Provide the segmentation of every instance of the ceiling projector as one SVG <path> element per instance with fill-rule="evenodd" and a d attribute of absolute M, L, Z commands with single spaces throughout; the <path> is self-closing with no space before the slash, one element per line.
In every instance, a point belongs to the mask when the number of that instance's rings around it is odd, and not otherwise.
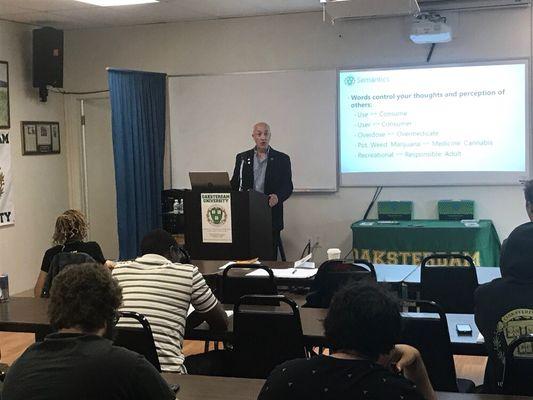
<path fill-rule="evenodd" d="M 411 27 L 410 39 L 415 43 L 419 44 L 436 43 L 444 43 L 452 41 L 452 30 L 450 26 L 446 24 L 446 18 L 440 16 L 435 14 L 426 14 L 424 13 L 417 16 Z"/>

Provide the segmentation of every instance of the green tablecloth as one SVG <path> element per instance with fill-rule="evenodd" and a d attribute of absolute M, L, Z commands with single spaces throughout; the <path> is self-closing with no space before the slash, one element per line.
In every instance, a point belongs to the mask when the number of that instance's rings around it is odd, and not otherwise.
<path fill-rule="evenodd" d="M 497 233 L 491 220 L 480 220 L 478 226 L 469 227 L 458 221 L 422 220 L 400 221 L 393 224 L 381 223 L 375 220 L 355 221 L 351 226 L 353 237 L 353 245 L 355 257 L 369 260 L 374 263 L 397 264 L 419 264 L 425 256 L 436 253 L 460 253 L 472 257 L 476 266 L 499 266 L 500 242 Z M 446 261 L 442 260 L 438 265 L 446 265 Z"/>

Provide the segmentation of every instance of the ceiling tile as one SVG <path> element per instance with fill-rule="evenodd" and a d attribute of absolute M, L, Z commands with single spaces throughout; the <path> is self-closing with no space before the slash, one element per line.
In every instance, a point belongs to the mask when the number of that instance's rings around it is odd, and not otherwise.
<path fill-rule="evenodd" d="M 31 11 L 33 11 L 16 5 L 15 6 L 15 2 L 9 1 L 10 2 L 5 2 L 1 0 L 0 1 L 0 16 L 5 14 L 20 13 Z"/>
<path fill-rule="evenodd" d="M 265 14 L 266 10 L 261 7 L 262 2 L 264 1 L 256 0 L 184 0 L 179 2 L 184 8 L 187 8 L 203 14 L 210 15 L 221 18 L 234 17 L 251 16 Z"/>
<path fill-rule="evenodd" d="M 79 22 L 71 20 L 69 18 L 54 14 L 50 13 L 40 12 L 32 12 L 28 13 L 14 14 L 9 14 L 1 17 L 4 19 L 10 21 L 24 23 L 33 25 L 38 26 L 48 26 L 53 27 L 57 29 L 73 29 L 78 26 Z"/>
<path fill-rule="evenodd" d="M 118 18 L 117 22 L 131 24 L 142 24 L 193 20 L 214 18 L 214 15 L 210 14 L 185 7 L 174 2 L 163 2 L 151 4 L 132 6 L 126 6 L 113 8 L 119 11 L 120 16 Z"/>
<path fill-rule="evenodd" d="M 0 0 L 0 4 L 15 6 L 26 9 L 37 11 L 49 12 L 51 11 L 64 10 L 95 7 L 95 6 L 73 0 Z"/>
<path fill-rule="evenodd" d="M 300 12 L 304 12 L 321 11 L 322 7 L 319 0 L 271 0 L 267 1 L 257 1 L 257 7 L 262 9 L 271 14 L 282 13 Z"/>
<path fill-rule="evenodd" d="M 94 6 L 73 0 L 0 0 L 0 19 L 32 24 L 42 26 L 46 25 L 64 29 L 130 25 L 156 23 L 250 16 L 296 12 L 319 11 L 321 7 L 318 0 L 168 0 L 160 0 L 160 3 L 131 6 L 103 7 Z"/>

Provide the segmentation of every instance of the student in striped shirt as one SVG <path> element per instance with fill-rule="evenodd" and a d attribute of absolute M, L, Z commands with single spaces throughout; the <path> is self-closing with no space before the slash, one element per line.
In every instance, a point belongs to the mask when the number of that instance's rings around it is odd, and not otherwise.
<path fill-rule="evenodd" d="M 160 228 L 147 234 L 142 240 L 140 246 L 141 256 L 132 261 L 118 262 L 112 273 L 123 289 L 123 304 L 119 311 L 134 311 L 144 315 L 150 322 L 162 372 L 170 372 L 187 373 L 184 363 L 185 358 L 182 352 L 182 347 L 188 308 L 191 304 L 209 324 L 212 330 L 225 330 L 227 326 L 227 317 L 223 308 L 216 298 L 195 266 L 176 262 L 179 258 L 174 238 L 167 232 Z M 137 326 L 136 321 L 119 321 L 119 326 Z"/>

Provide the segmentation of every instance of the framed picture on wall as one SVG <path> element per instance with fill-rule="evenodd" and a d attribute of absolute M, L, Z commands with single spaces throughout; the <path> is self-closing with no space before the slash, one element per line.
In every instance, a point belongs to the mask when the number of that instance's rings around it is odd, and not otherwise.
<path fill-rule="evenodd" d="M 9 85 L 8 62 L 0 61 L 0 129 L 6 129 L 10 128 L 10 116 L 9 93 Z"/>
<path fill-rule="evenodd" d="M 52 148 L 52 153 L 60 153 L 60 140 L 59 127 L 59 123 L 52 123 L 50 124 L 51 128 Z"/>
<path fill-rule="evenodd" d="M 59 122 L 23 121 L 21 124 L 23 155 L 32 155 L 55 154 L 60 153 L 60 137 Z"/>
<path fill-rule="evenodd" d="M 51 132 L 51 128 L 50 124 L 40 123 L 36 125 L 37 133 L 37 148 L 40 153 L 51 153 L 52 148 L 51 143 L 52 145 Z"/>

